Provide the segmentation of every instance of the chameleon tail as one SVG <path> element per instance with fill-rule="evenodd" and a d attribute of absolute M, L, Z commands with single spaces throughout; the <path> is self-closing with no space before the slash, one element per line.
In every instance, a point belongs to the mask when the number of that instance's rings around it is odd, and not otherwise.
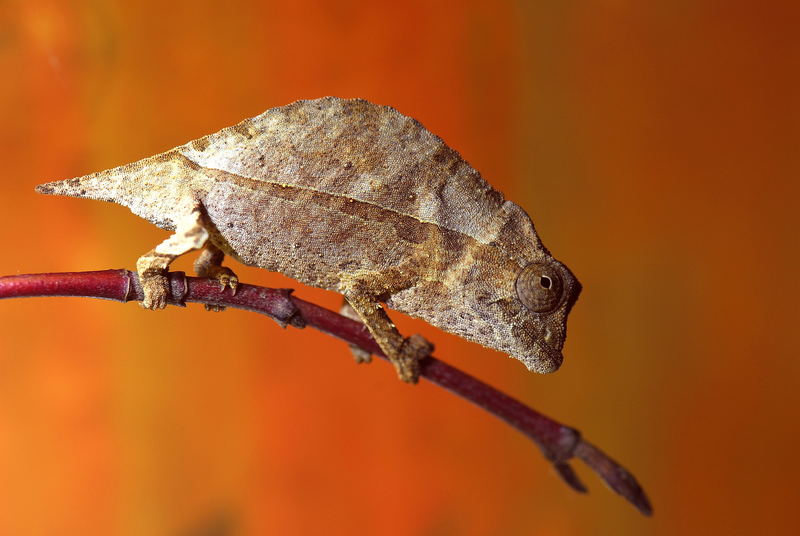
<path fill-rule="evenodd" d="M 70 179 L 45 183 L 36 187 L 36 191 L 43 194 L 68 196 L 113 202 L 127 207 L 135 214 L 165 229 L 174 229 L 175 220 L 185 213 L 187 199 L 191 197 L 192 185 L 199 185 L 204 175 L 198 166 L 175 150 L 167 152 L 122 166 Z"/>
<path fill-rule="evenodd" d="M 70 179 L 45 183 L 37 186 L 36 191 L 43 194 L 68 196 L 113 202 L 130 208 L 138 213 L 135 209 L 144 202 L 151 202 L 156 204 L 169 205 L 168 192 L 197 174 L 197 167 L 176 151 L 172 150 L 161 154 L 118 167 Z"/>
<path fill-rule="evenodd" d="M 122 204 L 122 199 L 125 193 L 125 183 L 130 181 L 131 175 L 130 169 L 131 165 L 128 165 L 65 180 L 50 182 L 36 186 L 36 192 L 43 194 L 68 196 L 114 202 Z"/>

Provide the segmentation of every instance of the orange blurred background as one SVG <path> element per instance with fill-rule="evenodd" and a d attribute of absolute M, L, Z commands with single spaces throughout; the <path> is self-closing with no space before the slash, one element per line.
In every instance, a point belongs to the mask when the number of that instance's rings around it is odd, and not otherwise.
<path fill-rule="evenodd" d="M 0 1 L 0 215 L 0 274 L 134 267 L 136 258 L 168 235 L 116 205 L 35 195 L 34 184 L 104 169 L 160 152 L 290 101 L 327 95 L 368 98 L 418 118 L 480 170 L 486 179 L 530 212 L 547 247 L 576 272 L 585 289 L 571 316 L 564 367 L 554 375 L 536 377 L 515 361 L 396 314 L 402 332 L 421 332 L 437 344 L 437 355 L 574 427 L 634 472 L 649 492 L 656 515 L 645 519 L 576 463 L 592 493 L 580 497 L 560 482 L 528 439 L 479 410 L 429 384 L 403 386 L 384 362 L 356 367 L 343 343 L 310 330 L 281 329 L 267 319 L 236 310 L 212 315 L 196 305 L 153 314 L 135 306 L 83 299 L 29 299 L 0 303 L 0 534 L 362 534 L 483 535 L 800 534 L 797 450 L 800 401 L 797 286 L 800 110 L 798 10 L 785 5 L 722 1 L 458 2 L 160 2 Z M 296 288 L 298 296 L 337 308 L 340 298 L 265 272 L 232 264 L 244 282 Z M 192 260 L 181 259 L 175 268 L 189 270 Z"/>

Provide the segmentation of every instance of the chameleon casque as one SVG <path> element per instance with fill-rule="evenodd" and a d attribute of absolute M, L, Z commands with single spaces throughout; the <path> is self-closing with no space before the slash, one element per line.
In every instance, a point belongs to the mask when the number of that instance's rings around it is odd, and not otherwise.
<path fill-rule="evenodd" d="M 216 278 L 234 292 L 238 281 L 234 273 L 220 264 L 226 254 L 243 263 L 284 274 L 308 285 L 340 292 L 390 360 L 403 381 L 417 382 L 420 361 L 433 347 L 420 336 L 403 338 L 382 308 L 382 303 L 457 335 L 511 355 L 535 372 L 548 373 L 560 368 L 568 314 L 580 291 L 580 284 L 565 265 L 555 260 L 542 244 L 527 213 L 490 186 L 460 155 L 418 122 L 392 108 L 357 99 L 324 98 L 288 104 L 157 155 L 112 169 L 36 187 L 42 193 L 111 201 L 130 208 L 133 213 L 174 234 L 138 260 L 137 268 L 145 295 L 142 305 L 150 310 L 166 307 L 168 266 L 176 257 L 195 249 L 202 250 L 194 266 L 200 276 Z"/>

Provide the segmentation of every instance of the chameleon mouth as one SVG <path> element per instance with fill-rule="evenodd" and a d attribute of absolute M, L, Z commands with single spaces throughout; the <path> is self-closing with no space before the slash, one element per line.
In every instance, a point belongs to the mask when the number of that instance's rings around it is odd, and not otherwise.
<path fill-rule="evenodd" d="M 563 356 L 560 350 L 554 348 L 545 342 L 536 342 L 534 345 L 534 355 L 524 361 L 529 370 L 537 373 L 544 374 L 555 372 L 559 369 L 563 361 Z"/>
<path fill-rule="evenodd" d="M 512 332 L 518 342 L 511 356 L 523 362 L 529 371 L 541 374 L 553 373 L 559 369 L 564 359 L 561 351 L 564 343 L 563 330 L 555 326 L 544 325 L 541 330 L 527 330 L 520 326 L 515 327 L 516 331 Z"/>

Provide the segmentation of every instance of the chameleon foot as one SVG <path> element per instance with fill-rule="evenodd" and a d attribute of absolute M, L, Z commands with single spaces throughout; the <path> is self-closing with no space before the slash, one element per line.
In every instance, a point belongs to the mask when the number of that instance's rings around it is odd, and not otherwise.
<path fill-rule="evenodd" d="M 215 278 L 219 281 L 221 290 L 224 291 L 226 287 L 230 287 L 234 296 L 239 282 L 238 277 L 231 269 L 223 266 L 210 268 L 206 277 Z"/>
<path fill-rule="evenodd" d="M 231 290 L 234 296 L 239 283 L 238 276 L 230 269 L 223 266 L 208 266 L 204 271 L 203 276 L 216 279 L 220 282 L 220 290 L 224 292 L 224 291 L 228 286 Z M 207 311 L 220 312 L 225 310 L 225 306 L 210 304 L 205 304 L 204 306 Z"/>
<path fill-rule="evenodd" d="M 395 367 L 399 378 L 406 383 L 417 384 L 420 373 L 420 361 L 430 355 L 434 348 L 433 344 L 420 335 L 416 334 L 405 339 L 395 359 L 390 359 Z"/>
<path fill-rule="evenodd" d="M 235 273 L 230 269 L 221 265 L 225 253 L 208 241 L 194 265 L 195 270 L 200 277 L 205 277 L 217 280 L 220 284 L 221 291 L 224 291 L 228 286 L 231 290 L 233 295 L 235 295 L 239 280 Z M 226 308 L 220 305 L 205 304 L 205 309 L 209 311 L 220 312 Z"/>
<path fill-rule="evenodd" d="M 153 310 L 163 309 L 166 307 L 170 293 L 168 278 L 165 273 L 148 273 L 146 272 L 139 276 L 144 296 L 143 300 L 140 304 L 142 308 Z"/>

